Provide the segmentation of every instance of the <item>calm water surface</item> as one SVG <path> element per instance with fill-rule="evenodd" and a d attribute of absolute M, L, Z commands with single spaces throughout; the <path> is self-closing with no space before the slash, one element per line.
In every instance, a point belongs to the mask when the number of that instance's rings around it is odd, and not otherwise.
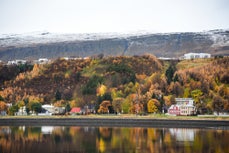
<path fill-rule="evenodd" d="M 148 128 L 106 127 L 81 127 L 73 126 L 69 127 L 63 126 L 64 127 L 54 126 L 30 127 L 21 126 L 19 127 L 0 126 L 0 153 L 47 153 L 45 152 L 54 153 L 155 153 L 193 153 L 191 152 L 200 153 L 229 153 L 229 130 L 203 129 L 166 128 Z"/>

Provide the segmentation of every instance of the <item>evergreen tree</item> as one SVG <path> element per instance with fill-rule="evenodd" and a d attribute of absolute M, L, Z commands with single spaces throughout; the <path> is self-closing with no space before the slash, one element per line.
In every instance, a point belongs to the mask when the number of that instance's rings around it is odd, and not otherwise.
<path fill-rule="evenodd" d="M 166 74 L 165 74 L 167 78 L 167 83 L 169 84 L 173 81 L 173 77 L 175 70 L 173 66 L 171 64 L 166 71 Z"/>
<path fill-rule="evenodd" d="M 71 110 L 70 104 L 68 102 L 65 107 L 67 113 L 68 112 Z"/>
<path fill-rule="evenodd" d="M 59 90 L 57 90 L 55 94 L 55 97 L 56 101 L 61 100 L 61 94 Z"/>

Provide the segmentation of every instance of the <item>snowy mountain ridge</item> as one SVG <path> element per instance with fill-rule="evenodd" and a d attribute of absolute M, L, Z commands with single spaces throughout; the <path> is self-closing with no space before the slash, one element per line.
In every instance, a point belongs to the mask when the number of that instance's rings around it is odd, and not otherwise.
<path fill-rule="evenodd" d="M 194 52 L 198 52 L 209 53 L 213 55 L 229 55 L 229 30 L 219 29 L 215 30 L 200 32 L 187 32 L 165 33 L 156 33 L 144 31 L 141 31 L 129 33 L 88 33 L 68 34 L 50 33 L 46 31 L 22 34 L 4 34 L 0 35 L 0 60 L 5 60 L 3 61 L 18 59 L 35 59 L 43 57 L 50 58 L 56 58 L 66 56 L 78 56 L 82 57 L 91 56 L 102 54 L 106 56 L 118 56 L 122 55 L 133 56 L 131 55 L 153 54 L 158 57 L 177 57 L 181 56 L 185 53 Z"/>

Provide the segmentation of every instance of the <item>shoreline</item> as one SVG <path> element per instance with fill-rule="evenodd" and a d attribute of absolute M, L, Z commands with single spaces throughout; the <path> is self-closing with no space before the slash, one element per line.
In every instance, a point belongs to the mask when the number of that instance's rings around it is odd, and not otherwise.
<path fill-rule="evenodd" d="M 206 128 L 229 129 L 229 120 L 205 119 L 198 119 L 170 118 L 158 118 L 130 117 L 94 117 L 96 116 L 90 117 L 65 117 L 67 116 L 59 117 L 49 117 L 45 116 L 47 117 L 36 117 L 38 118 L 30 117 L 6 117 L 0 118 L 0 126 L 92 126 L 99 127 L 97 126 L 118 127 L 147 127 L 170 128 Z"/>

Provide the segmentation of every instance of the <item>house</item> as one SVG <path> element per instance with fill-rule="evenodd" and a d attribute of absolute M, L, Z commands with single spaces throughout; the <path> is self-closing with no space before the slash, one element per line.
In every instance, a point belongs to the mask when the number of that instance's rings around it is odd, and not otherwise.
<path fill-rule="evenodd" d="M 39 115 L 52 115 L 54 112 L 54 106 L 52 105 L 45 104 L 47 105 L 42 105 L 42 112 L 40 113 L 37 114 Z"/>
<path fill-rule="evenodd" d="M 81 112 L 81 108 L 79 107 L 73 107 L 70 112 L 70 114 L 80 114 Z"/>
<path fill-rule="evenodd" d="M 47 64 L 49 61 L 49 59 L 45 58 L 39 58 L 38 60 L 38 64 Z"/>
<path fill-rule="evenodd" d="M 22 106 L 24 107 L 20 107 L 18 111 L 19 112 L 15 112 L 15 116 L 27 116 L 28 114 L 26 110 L 26 106 Z"/>
<path fill-rule="evenodd" d="M 71 56 L 69 57 L 64 57 L 61 59 L 68 60 L 82 60 L 83 58 L 75 56 Z"/>
<path fill-rule="evenodd" d="M 8 61 L 7 65 L 17 65 L 26 64 L 27 61 L 25 60 L 14 60 L 12 61 Z"/>
<path fill-rule="evenodd" d="M 205 53 L 186 53 L 188 54 L 184 54 L 184 56 L 182 58 L 187 60 L 190 59 L 204 58 L 211 58 L 211 54 Z"/>
<path fill-rule="evenodd" d="M 53 115 L 64 115 L 66 112 L 65 107 L 54 107 L 54 111 Z"/>
<path fill-rule="evenodd" d="M 175 98 L 176 103 L 175 105 L 171 105 L 169 109 L 168 110 L 168 114 L 171 115 L 175 115 L 177 116 L 182 115 L 187 116 L 192 115 L 196 115 L 196 111 L 197 112 L 195 107 L 194 104 L 194 100 L 191 98 Z"/>
<path fill-rule="evenodd" d="M 7 114 L 7 112 L 3 110 L 4 111 L 0 111 L 0 116 L 6 116 Z"/>
<path fill-rule="evenodd" d="M 65 113 L 65 107 L 54 107 L 56 106 L 45 104 L 47 105 L 42 105 L 42 114 L 38 114 L 41 115 L 60 115 Z"/>

